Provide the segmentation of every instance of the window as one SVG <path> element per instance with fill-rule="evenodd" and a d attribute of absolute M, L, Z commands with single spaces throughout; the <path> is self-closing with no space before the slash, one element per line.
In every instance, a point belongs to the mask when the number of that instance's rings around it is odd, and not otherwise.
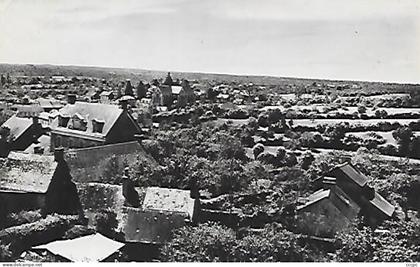
<path fill-rule="evenodd" d="M 95 119 L 93 119 L 92 122 L 93 129 L 92 130 L 95 134 L 95 132 L 99 133 L 102 133 L 104 125 L 105 122 L 101 120 Z"/>
<path fill-rule="evenodd" d="M 59 126 L 62 127 L 67 127 L 67 125 L 69 121 L 70 117 L 69 119 L 69 116 L 64 115 L 60 114 L 58 117 Z"/>

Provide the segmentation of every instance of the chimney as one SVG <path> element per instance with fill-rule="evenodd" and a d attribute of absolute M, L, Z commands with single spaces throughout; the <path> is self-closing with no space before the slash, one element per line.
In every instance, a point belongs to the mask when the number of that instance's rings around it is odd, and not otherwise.
<path fill-rule="evenodd" d="M 34 125 L 38 125 L 39 123 L 39 121 L 38 116 L 32 116 L 32 124 Z"/>
<path fill-rule="evenodd" d="M 128 107 L 128 101 L 126 100 L 120 100 L 120 104 L 121 108 L 125 111 L 127 111 Z"/>
<path fill-rule="evenodd" d="M 44 154 L 44 148 L 43 148 L 40 146 L 35 146 L 34 149 L 34 153 L 37 154 L 41 155 Z"/>
<path fill-rule="evenodd" d="M 75 104 L 76 100 L 76 95 L 74 94 L 68 94 L 67 99 L 68 104 Z"/>
<path fill-rule="evenodd" d="M 54 152 L 54 159 L 56 162 L 60 162 L 64 161 L 64 148 L 59 147 L 61 148 L 56 148 Z"/>
<path fill-rule="evenodd" d="M 330 177 L 324 177 L 323 182 L 323 188 L 326 189 L 330 189 L 336 186 L 336 178 Z"/>

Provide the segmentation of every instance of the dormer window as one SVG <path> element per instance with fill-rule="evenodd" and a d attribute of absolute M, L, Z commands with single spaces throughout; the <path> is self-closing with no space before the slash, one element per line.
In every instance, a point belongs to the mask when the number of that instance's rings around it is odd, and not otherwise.
<path fill-rule="evenodd" d="M 102 133 L 105 122 L 105 121 L 97 119 L 93 119 L 92 121 L 93 129 L 92 128 L 93 133 Z"/>
<path fill-rule="evenodd" d="M 72 118 L 72 126 L 71 128 L 73 129 L 82 131 L 86 131 L 87 127 L 87 122 L 80 114 L 76 113 Z"/>
<path fill-rule="evenodd" d="M 67 127 L 68 121 L 69 123 L 70 116 L 63 114 L 59 114 L 58 117 L 58 126 L 61 127 Z"/>

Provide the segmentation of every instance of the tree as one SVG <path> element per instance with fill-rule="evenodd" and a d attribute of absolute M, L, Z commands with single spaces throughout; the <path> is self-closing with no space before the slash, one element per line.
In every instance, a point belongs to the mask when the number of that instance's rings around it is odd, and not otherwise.
<path fill-rule="evenodd" d="M 397 142 L 399 146 L 398 148 L 400 155 L 407 156 L 409 155 L 409 148 L 413 134 L 412 130 L 408 127 L 400 127 L 392 132 L 392 135 Z"/>
<path fill-rule="evenodd" d="M 133 88 L 132 87 L 131 82 L 132 81 L 128 80 L 126 82 L 124 93 L 124 95 L 134 96 Z"/>
<path fill-rule="evenodd" d="M 233 249 L 233 256 L 235 261 L 248 262 L 294 262 L 311 261 L 314 259 L 310 256 L 310 252 L 306 247 L 301 245 L 301 236 L 293 233 L 285 229 L 279 225 L 274 224 L 267 227 L 259 234 L 249 234 L 237 241 L 237 245 Z"/>
<path fill-rule="evenodd" d="M 177 262 L 223 262 L 232 261 L 232 253 L 231 249 L 235 246 L 236 240 L 235 234 L 232 230 L 220 225 L 216 223 L 205 223 L 199 225 L 196 227 L 186 226 L 175 231 L 171 240 L 162 247 L 160 257 L 162 261 Z"/>
<path fill-rule="evenodd" d="M 145 86 L 143 82 L 141 81 L 140 80 L 136 88 L 137 97 L 138 99 L 142 99 L 142 98 L 146 97 L 146 95 L 147 91 Z"/>

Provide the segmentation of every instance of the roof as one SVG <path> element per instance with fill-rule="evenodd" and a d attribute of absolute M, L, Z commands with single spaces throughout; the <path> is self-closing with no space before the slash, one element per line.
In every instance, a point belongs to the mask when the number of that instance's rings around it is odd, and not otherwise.
<path fill-rule="evenodd" d="M 51 139 L 49 135 L 41 135 L 37 140 L 37 142 L 33 143 L 24 150 L 24 153 L 34 154 L 35 153 L 34 151 L 35 147 L 40 147 L 44 149 L 44 153 L 48 153 L 50 149 L 50 145 Z"/>
<path fill-rule="evenodd" d="M 24 118 L 18 117 L 15 115 L 11 117 L 2 125 L 8 127 L 10 130 L 10 135 L 13 136 L 13 140 L 16 140 L 29 129 L 33 122 L 34 121 L 30 118 Z"/>
<path fill-rule="evenodd" d="M 297 209 L 297 210 L 301 210 L 306 208 L 311 205 L 321 200 L 329 197 L 331 192 L 329 189 L 327 190 L 322 189 L 315 192 L 309 196 L 307 198 L 307 202 L 303 205 L 298 206 Z"/>
<path fill-rule="evenodd" d="M 0 190 L 4 190 L 20 192 L 24 192 L 45 193 L 47 190 L 56 168 L 57 164 L 54 160 L 54 156 L 49 156 L 32 154 L 28 154 L 15 152 L 11 152 L 7 159 L 0 159 L 1 168 L 0 169 Z"/>
<path fill-rule="evenodd" d="M 368 178 L 362 173 L 353 165 L 350 163 L 346 162 L 346 163 L 336 166 L 330 173 L 335 174 L 334 176 L 339 179 L 341 176 L 336 174 L 337 170 L 338 171 L 339 171 L 345 175 L 354 182 L 361 187 L 365 186 L 368 182 Z"/>
<path fill-rule="evenodd" d="M 379 194 L 375 192 L 375 197 L 371 200 L 369 201 L 371 204 L 389 217 L 391 217 L 395 210 L 395 207 L 387 201 Z"/>
<path fill-rule="evenodd" d="M 100 93 L 100 96 L 108 96 L 114 93 L 111 91 L 104 91 Z"/>
<path fill-rule="evenodd" d="M 179 212 L 184 213 L 188 215 L 191 220 L 193 217 L 195 201 L 194 199 L 190 197 L 190 191 L 188 190 L 173 189 L 156 187 L 147 187 L 145 198 L 143 204 L 143 209 L 148 210 L 158 210 L 174 212 Z"/>
<path fill-rule="evenodd" d="M 307 202 L 303 205 L 297 207 L 297 211 L 301 211 L 314 204 L 324 199 L 328 198 L 331 203 L 339 210 L 341 214 L 351 220 L 359 213 L 360 207 L 350 198 L 338 187 L 334 187 L 333 189 L 325 189 L 327 190 L 322 189 L 314 193 L 307 198 Z"/>
<path fill-rule="evenodd" d="M 34 101 L 37 103 L 44 109 L 48 108 L 53 109 L 58 109 L 62 107 L 63 106 L 59 101 L 54 99 L 39 98 Z"/>
<path fill-rule="evenodd" d="M 128 242 L 137 242 L 146 243 L 161 244 L 167 241 L 171 238 L 172 230 L 185 226 L 189 220 L 184 213 L 170 212 L 166 212 L 154 210 L 145 210 L 134 208 L 125 208 L 126 212 L 124 218 L 124 226 L 123 231 L 125 235 L 125 240 Z"/>
<path fill-rule="evenodd" d="M 172 93 L 175 94 L 179 94 L 183 88 L 182 86 L 171 86 L 172 90 Z"/>
<path fill-rule="evenodd" d="M 119 99 L 120 101 L 129 100 L 135 100 L 135 98 L 133 96 L 129 95 L 125 95 L 120 98 Z"/>
<path fill-rule="evenodd" d="M 102 138 L 106 136 L 114 125 L 120 116 L 124 111 L 116 105 L 112 105 L 99 103 L 93 103 L 77 102 L 74 104 L 69 104 L 59 110 L 60 113 L 72 117 L 75 115 L 83 117 L 87 122 L 87 127 L 86 131 L 83 131 L 72 129 L 65 127 L 58 126 L 58 118 L 54 119 L 54 120 L 51 124 L 52 129 L 55 131 L 73 133 L 87 135 L 94 137 Z M 93 133 L 93 125 L 92 120 L 94 119 L 106 121 L 105 122 L 102 133 Z M 69 123 L 72 121 L 70 119 Z"/>
<path fill-rule="evenodd" d="M 108 238 L 98 233 L 90 235 L 84 236 L 79 238 L 67 240 L 62 240 L 56 241 L 46 244 L 35 247 L 31 249 L 46 249 L 54 254 L 59 255 L 70 260 L 74 262 L 96 262 L 101 261 L 105 259 L 112 254 L 117 251 L 124 246 L 124 243 L 121 243 Z"/>

